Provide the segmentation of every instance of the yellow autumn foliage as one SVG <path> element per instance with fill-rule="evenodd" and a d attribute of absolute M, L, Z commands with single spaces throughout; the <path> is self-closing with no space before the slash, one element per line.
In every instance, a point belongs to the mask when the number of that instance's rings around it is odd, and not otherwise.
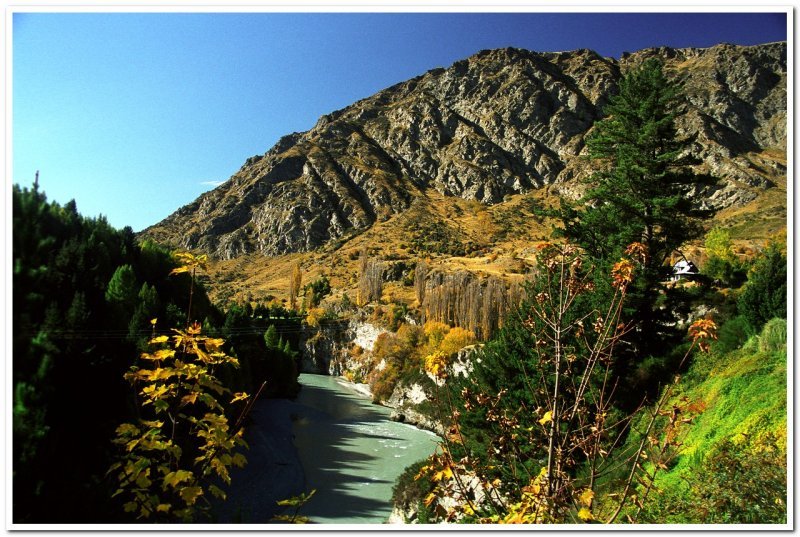
<path fill-rule="evenodd" d="M 455 354 L 465 347 L 477 343 L 477 338 L 473 332 L 459 327 L 453 327 L 444 336 L 439 346 L 439 352 L 449 356 Z"/>

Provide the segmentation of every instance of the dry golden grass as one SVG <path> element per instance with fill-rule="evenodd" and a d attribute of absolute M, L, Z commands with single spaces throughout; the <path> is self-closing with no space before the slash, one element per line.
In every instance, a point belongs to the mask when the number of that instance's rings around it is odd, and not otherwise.
<path fill-rule="evenodd" d="M 389 263 L 403 262 L 412 267 L 423 258 L 432 268 L 447 271 L 467 270 L 482 276 L 500 276 L 509 281 L 521 279 L 534 263 L 535 246 L 550 238 L 554 222 L 533 218 L 529 205 L 552 206 L 558 198 L 542 189 L 527 194 L 508 197 L 505 202 L 489 207 L 477 202 L 444 196 L 434 191 L 429 191 L 415 202 L 409 210 L 377 223 L 367 231 L 312 252 L 271 257 L 253 254 L 230 260 L 210 262 L 207 284 L 212 299 L 223 304 L 246 299 L 288 301 L 290 273 L 295 262 L 300 261 L 305 285 L 324 275 L 330 279 L 333 292 L 324 302 L 339 301 L 345 293 L 354 300 L 357 294 L 358 260 L 362 250 Z M 736 251 L 744 258 L 751 255 L 777 234 L 786 232 L 787 204 L 786 179 L 776 173 L 772 179 L 777 186 L 761 191 L 756 199 L 744 206 L 725 209 L 708 222 L 707 228 L 720 226 L 730 230 Z M 461 255 L 414 251 L 414 225 L 437 222 L 451 230 L 464 243 L 473 243 L 475 251 Z M 383 300 L 415 304 L 413 287 L 399 282 L 387 282 L 384 286 Z M 785 163 L 785 151 L 770 150 L 749 156 L 754 163 L 774 161 Z M 702 266 L 705 258 L 701 240 L 685 246 L 684 254 Z"/>
<path fill-rule="evenodd" d="M 761 247 L 774 235 L 786 232 L 788 199 L 786 175 L 769 172 L 769 178 L 776 186 L 759 192 L 758 197 L 744 206 L 728 208 L 717 213 L 713 220 L 713 225 L 726 228 L 730 233 L 733 240 L 739 245 L 745 247 Z M 748 155 L 748 159 L 756 166 L 762 169 L 769 170 L 769 162 L 775 162 L 786 166 L 786 151 L 781 149 L 769 149 L 760 153 Z"/>
<path fill-rule="evenodd" d="M 527 197 L 541 198 L 544 194 L 538 191 L 531 194 L 514 196 L 506 202 L 489 208 L 477 202 L 444 196 L 431 191 L 407 211 L 375 224 L 372 228 L 341 243 L 335 248 L 331 245 L 313 252 L 267 257 L 255 253 L 230 260 L 217 260 L 210 263 L 206 285 L 213 300 L 223 303 L 243 301 L 247 299 L 287 301 L 289 296 L 289 279 L 294 262 L 300 261 L 304 286 L 323 275 L 329 278 L 334 291 L 326 301 L 340 300 L 344 292 L 353 300 L 356 295 L 359 257 L 365 248 L 370 256 L 383 258 L 388 263 L 401 261 L 411 266 L 423 258 L 434 268 L 447 271 L 466 270 L 482 275 L 504 276 L 509 279 L 519 279 L 532 263 L 532 247 L 550 234 L 549 224 L 530 222 L 512 224 L 512 232 L 498 241 L 496 220 L 498 211 L 514 211 Z M 460 235 L 462 241 L 472 241 L 480 250 L 466 256 L 414 251 L 412 246 L 413 232 L 408 229 L 411 222 L 435 222 L 442 222 Z M 414 301 L 413 287 L 397 282 L 386 282 L 383 297 L 410 304 Z"/>

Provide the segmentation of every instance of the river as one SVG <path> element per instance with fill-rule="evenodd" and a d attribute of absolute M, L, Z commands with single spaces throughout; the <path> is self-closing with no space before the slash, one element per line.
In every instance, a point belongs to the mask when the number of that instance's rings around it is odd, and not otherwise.
<path fill-rule="evenodd" d="M 301 373 L 300 380 L 302 388 L 296 400 L 264 400 L 255 405 L 247 434 L 250 449 L 246 453 L 248 464 L 244 469 L 233 472 L 228 501 L 217 510 L 218 522 L 268 523 L 278 510 L 275 501 L 314 489 L 318 491 L 300 511 L 316 524 L 377 524 L 385 522 L 392 510 L 391 495 L 395 480 L 407 466 L 430 455 L 437 445 L 438 437 L 432 433 L 389 420 L 390 410 L 374 404 L 341 378 Z"/>

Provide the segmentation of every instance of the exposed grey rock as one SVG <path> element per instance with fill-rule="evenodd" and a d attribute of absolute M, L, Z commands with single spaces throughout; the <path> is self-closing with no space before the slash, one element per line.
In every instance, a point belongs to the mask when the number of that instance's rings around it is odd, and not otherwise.
<path fill-rule="evenodd" d="M 358 358 L 353 356 L 351 351 L 354 345 L 361 347 L 365 354 L 371 356 L 372 348 L 378 336 L 386 330 L 365 321 L 363 313 L 352 317 L 346 321 L 322 321 L 318 327 L 310 327 L 304 325 L 300 340 L 301 366 L 301 372 L 341 376 L 346 372 L 365 375 L 366 360 L 362 357 Z"/>
<path fill-rule="evenodd" d="M 389 419 L 410 424 L 422 429 L 428 430 L 443 437 L 446 431 L 443 424 L 419 409 L 420 405 L 428 401 L 435 401 L 436 394 L 430 392 L 428 388 L 418 383 L 407 384 L 401 381 L 397 384 L 388 400 L 381 403 L 393 409 Z M 473 368 L 472 363 L 474 354 L 482 345 L 471 345 L 460 350 L 453 358 L 448 369 L 451 376 L 469 376 Z"/>
<path fill-rule="evenodd" d="M 781 173 L 779 161 L 765 157 L 756 165 L 752 159 L 766 149 L 786 152 L 786 43 L 743 47 L 724 44 L 705 49 L 656 48 L 625 55 L 618 61 L 587 50 L 553 53 L 539 53 L 516 49 L 488 50 L 383 90 L 344 109 L 322 116 L 311 130 L 286 136 L 262 156 L 251 157 L 232 178 L 142 234 L 168 244 L 200 249 L 225 259 L 255 251 L 268 255 L 311 250 L 405 210 L 428 189 L 488 204 L 502 203 L 505 196 L 551 185 L 554 191 L 569 197 L 578 197 L 585 187 L 578 181 L 592 173 L 591 165 L 583 158 L 585 138 L 624 72 L 651 56 L 663 57 L 668 75 L 683 81 L 687 103 L 678 123 L 680 135 L 692 139 L 691 153 L 699 162 L 697 169 L 723 179 L 717 188 L 692 191 L 697 204 L 718 208 L 747 202 L 772 185 L 769 174 Z"/>

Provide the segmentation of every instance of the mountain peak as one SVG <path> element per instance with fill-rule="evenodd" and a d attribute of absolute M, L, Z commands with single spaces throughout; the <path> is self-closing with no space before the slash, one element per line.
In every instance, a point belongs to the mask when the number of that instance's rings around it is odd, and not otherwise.
<path fill-rule="evenodd" d="M 142 233 L 146 236 L 175 246 L 203 250 L 223 259 L 257 251 L 266 255 L 313 250 L 331 241 L 366 230 L 375 223 L 407 210 L 414 200 L 431 191 L 488 204 L 501 203 L 507 196 L 549 186 L 568 197 L 580 194 L 580 180 L 592 172 L 581 157 L 585 137 L 615 89 L 623 71 L 647 57 L 658 56 L 665 61 L 667 73 L 684 81 L 688 109 L 678 126 L 684 134 L 696 138 L 692 151 L 702 170 L 723 178 L 721 188 L 693 193 L 701 204 L 720 207 L 747 201 L 771 184 L 768 176 L 781 166 L 780 161 L 752 165 L 746 155 L 777 147 L 786 153 L 786 44 L 731 48 L 731 44 L 703 49 L 653 48 L 625 55 L 617 61 L 587 49 L 541 53 L 509 47 L 481 51 L 465 59 L 392 86 L 347 107 L 322 116 L 310 131 L 284 136 L 262 156 L 251 157 L 231 179 Z"/>

